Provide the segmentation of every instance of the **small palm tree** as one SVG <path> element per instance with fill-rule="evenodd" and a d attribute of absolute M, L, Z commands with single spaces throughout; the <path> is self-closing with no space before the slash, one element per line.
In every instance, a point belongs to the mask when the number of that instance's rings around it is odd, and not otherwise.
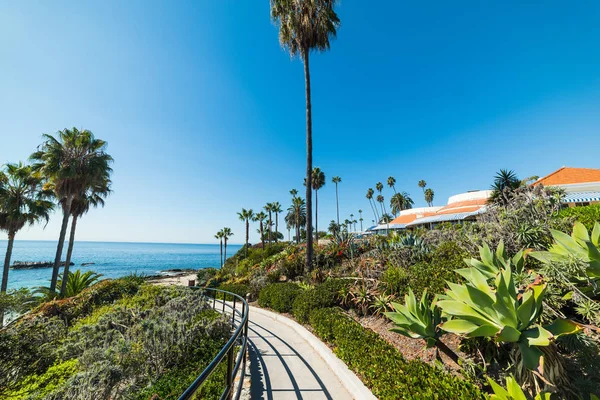
<path fill-rule="evenodd" d="M 375 186 L 376 190 L 381 194 L 384 187 L 382 183 L 381 182 L 377 182 Z"/>
<path fill-rule="evenodd" d="M 249 237 L 249 223 L 254 217 L 254 213 L 252 209 L 248 209 L 242 208 L 242 211 L 237 213 L 238 217 L 240 220 L 245 222 L 246 237 L 245 240 L 245 250 L 246 256 L 248 255 Z"/>
<path fill-rule="evenodd" d="M 312 269 L 313 254 L 312 237 L 312 192 L 312 116 L 309 56 L 311 50 L 324 51 L 330 49 L 330 38 L 335 38 L 340 21 L 334 10 L 336 0 L 271 0 L 271 17 L 279 26 L 279 36 L 280 44 L 293 56 L 299 55 L 303 62 L 304 66 L 306 97 L 306 118 L 307 122 L 306 135 L 307 152 L 306 175 L 306 200 L 307 216 L 306 220 L 307 246 L 305 269 L 309 271 Z"/>
<path fill-rule="evenodd" d="M 233 236 L 233 233 L 230 228 L 226 227 L 221 231 L 223 232 L 224 250 L 224 257 L 223 262 L 225 263 L 227 258 L 226 255 L 227 243 L 229 239 L 229 237 Z"/>
<path fill-rule="evenodd" d="M 366 194 L 366 197 L 369 201 L 369 203 L 371 207 L 375 217 L 375 220 L 379 220 L 379 217 L 375 206 L 374 205 L 373 194 L 374 196 L 374 190 L 371 188 L 369 188 Z"/>
<path fill-rule="evenodd" d="M 321 171 L 319 167 L 314 167 L 312 175 L 312 187 L 315 192 L 315 241 L 319 242 L 318 241 L 318 190 L 324 186 L 326 182 L 325 174 Z M 305 182 L 306 185 L 306 179 Z"/>
<path fill-rule="evenodd" d="M 263 208 L 267 213 L 268 217 L 267 222 L 268 241 L 270 245 L 271 242 L 271 237 L 272 217 L 272 210 L 273 206 L 272 203 L 267 203 Z"/>
<path fill-rule="evenodd" d="M 296 189 L 291 189 L 289 192 L 292 197 L 293 198 L 297 196 L 298 192 Z"/>
<path fill-rule="evenodd" d="M 430 208 L 432 205 L 434 197 L 434 192 L 431 188 L 427 188 L 424 193 L 425 197 L 425 200 Z"/>
<path fill-rule="evenodd" d="M 335 185 L 336 191 L 336 203 L 337 221 L 338 226 L 339 224 L 339 210 L 338 191 L 338 184 L 342 181 L 341 177 L 337 176 L 334 176 L 332 179 L 332 183 L 336 184 Z"/>
<path fill-rule="evenodd" d="M 78 219 L 87 213 L 91 207 L 104 207 L 106 197 L 111 193 L 110 186 L 111 182 L 108 177 L 104 177 L 97 182 L 92 183 L 88 188 L 73 200 L 71 208 L 71 213 L 72 217 L 70 234 L 65 262 L 65 266 L 63 271 L 63 275 L 69 278 L 62 280 L 62 284 L 59 284 L 61 296 L 64 297 L 67 289 L 68 281 L 72 277 L 69 273 L 70 264 L 75 240 L 75 235 Z"/>
<path fill-rule="evenodd" d="M 267 216 L 264 212 L 260 212 L 255 214 L 253 220 L 255 222 L 259 222 L 259 232 L 263 249 L 264 249 L 265 245 L 264 236 L 264 228 L 263 224 Z"/>
<path fill-rule="evenodd" d="M 396 181 L 396 180 L 393 176 L 389 176 L 391 177 L 388 177 L 387 182 L 388 186 L 393 189 L 394 193 L 396 193 L 395 185 Z"/>
<path fill-rule="evenodd" d="M 278 215 L 283 211 L 279 202 L 275 202 L 273 203 L 272 204 L 272 210 L 275 214 L 275 241 L 277 244 L 279 235 L 278 228 Z"/>
<path fill-rule="evenodd" d="M 43 181 L 41 176 L 33 171 L 32 166 L 19 164 L 6 164 L 4 171 L 0 171 L 0 230 L 7 232 L 8 236 L 7 248 L 4 263 L 0 293 L 5 293 L 7 289 L 9 269 L 14 241 L 17 232 L 27 225 L 31 226 L 39 222 L 48 222 L 50 213 L 54 207 L 53 203 L 47 200 L 53 193 L 44 189 L 42 185 Z M 0 317 L 0 328 L 2 325 L 3 313 Z"/>
<path fill-rule="evenodd" d="M 95 138 L 92 132 L 88 130 L 79 131 L 76 127 L 57 132 L 56 137 L 47 134 L 43 135 L 44 141 L 29 158 L 35 162 L 34 169 L 51 182 L 54 188 L 56 197 L 62 206 L 63 216 L 62 222 L 52 274 L 50 286 L 50 291 L 55 292 L 67 227 L 73 201 L 92 184 L 108 177 L 112 171 L 110 165 L 114 159 L 106 152 L 106 142 Z"/>
<path fill-rule="evenodd" d="M 220 268 L 224 267 L 223 266 L 223 231 L 221 230 L 217 232 L 214 237 L 219 240 L 220 250 Z"/>
<path fill-rule="evenodd" d="M 509 201 L 512 196 L 512 192 L 521 186 L 521 180 L 517 176 L 517 174 L 512 170 L 502 169 L 495 175 L 493 184 L 491 188 L 493 191 L 490 197 L 490 202 L 504 204 Z"/>
<path fill-rule="evenodd" d="M 426 188 L 427 184 L 425 180 L 421 180 L 418 182 L 418 186 L 423 190 L 424 193 L 425 190 L 425 186 Z"/>
<path fill-rule="evenodd" d="M 402 211 L 402 210 L 411 209 L 414 204 L 414 202 L 410 196 L 407 192 L 400 192 L 393 195 L 391 200 L 390 205 L 392 209 L 392 213 L 396 214 Z"/>
<path fill-rule="evenodd" d="M 301 237 L 301 226 L 305 225 L 307 211 L 306 206 L 305 200 L 299 197 L 293 198 L 291 206 L 288 209 L 288 214 L 286 217 L 287 222 L 296 228 L 296 240 L 298 244 Z"/>
<path fill-rule="evenodd" d="M 74 296 L 80 293 L 85 289 L 95 284 L 100 279 L 102 275 L 97 273 L 93 271 L 87 271 L 83 274 L 79 269 L 74 272 L 68 272 L 68 278 L 65 285 L 64 284 L 65 289 L 61 293 L 60 298 L 66 298 Z M 62 287 L 64 279 L 64 273 L 59 276 L 58 285 Z"/>

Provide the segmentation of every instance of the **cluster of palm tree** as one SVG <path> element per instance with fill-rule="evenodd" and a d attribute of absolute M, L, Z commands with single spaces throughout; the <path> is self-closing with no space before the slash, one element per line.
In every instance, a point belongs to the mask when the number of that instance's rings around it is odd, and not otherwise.
<path fill-rule="evenodd" d="M 418 182 L 418 186 L 423 190 L 424 198 L 429 207 L 433 207 L 434 191 L 430 188 L 425 189 L 427 185 L 427 184 L 425 180 L 421 180 Z"/>
<path fill-rule="evenodd" d="M 77 221 L 93 207 L 103 206 L 105 198 L 110 194 L 112 157 L 106 152 L 107 142 L 96 138 L 91 131 L 72 128 L 57 132 L 54 136 L 47 134 L 43 135 L 43 142 L 30 157 L 31 164 L 6 164 L 0 174 L 0 229 L 8 233 L 8 242 L 4 265 L 1 291 L 5 293 L 8 282 L 8 276 L 14 241 L 17 232 L 25 226 L 49 221 L 50 215 L 56 204 L 61 208 L 63 215 L 60 233 L 48 292 L 51 296 L 55 295 L 69 220 L 71 220 L 70 236 L 63 276 L 70 277 L 69 268 L 74 244 Z M 61 281 L 60 295 L 65 296 L 67 292 L 68 278 Z"/>
<path fill-rule="evenodd" d="M 214 237 L 219 240 L 220 246 L 220 267 L 222 268 L 226 259 L 227 243 L 229 239 L 233 234 L 231 228 L 225 227 L 216 233 Z"/>
<path fill-rule="evenodd" d="M 375 192 L 371 187 L 367 191 L 366 196 L 372 209 L 376 221 L 380 223 L 388 223 L 394 218 L 387 211 L 385 204 L 385 199 L 383 195 L 384 186 L 382 182 L 377 182 L 375 186 L 378 195 L 374 198 Z M 392 189 L 394 193 L 391 197 L 390 202 L 390 208 L 393 215 L 397 216 L 400 211 L 412 208 L 414 202 L 407 192 L 398 192 L 395 187 L 396 179 L 391 175 L 387 180 L 387 185 Z M 377 209 L 377 202 L 380 206 L 380 210 Z"/>

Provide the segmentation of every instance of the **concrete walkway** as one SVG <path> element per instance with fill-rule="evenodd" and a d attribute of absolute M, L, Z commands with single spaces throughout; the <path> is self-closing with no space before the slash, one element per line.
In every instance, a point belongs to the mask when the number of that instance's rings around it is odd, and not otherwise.
<path fill-rule="evenodd" d="M 269 316 L 267 312 L 251 307 L 250 311 L 249 336 L 249 348 L 251 387 L 251 396 L 253 400 L 263 399 L 268 400 L 291 399 L 310 399 L 349 400 L 354 398 L 342 384 L 337 376 L 314 348 L 291 327 Z"/>

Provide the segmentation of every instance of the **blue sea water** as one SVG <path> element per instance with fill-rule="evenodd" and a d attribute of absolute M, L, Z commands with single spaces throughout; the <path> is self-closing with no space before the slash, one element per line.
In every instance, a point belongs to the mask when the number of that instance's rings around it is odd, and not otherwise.
<path fill-rule="evenodd" d="M 209 267 L 219 268 L 220 251 L 219 245 L 207 244 L 130 243 L 118 242 L 93 242 L 77 241 L 74 246 L 71 271 L 78 269 L 83 271 L 92 270 L 101 274 L 106 278 L 115 278 L 134 273 L 149 275 L 156 275 L 165 270 L 174 269 L 197 269 Z M 11 264 L 16 260 L 21 261 L 53 261 L 56 250 L 56 241 L 21 241 L 15 240 Z M 51 268 L 25 270 L 10 270 L 8 288 L 48 286 L 52 272 Z M 228 244 L 227 249 L 228 257 L 236 253 L 242 246 Z M 0 257 L 3 261 L 6 250 L 7 241 L 3 239 L 0 243 Z M 82 263 L 94 263 L 93 265 L 81 266 Z M 65 242 L 64 259 L 66 254 L 67 241 Z"/>

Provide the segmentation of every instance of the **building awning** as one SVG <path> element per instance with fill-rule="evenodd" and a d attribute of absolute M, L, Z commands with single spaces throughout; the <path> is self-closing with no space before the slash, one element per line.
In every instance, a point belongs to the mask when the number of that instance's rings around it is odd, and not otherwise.
<path fill-rule="evenodd" d="M 577 192 L 567 193 L 564 197 L 562 202 L 567 203 L 574 203 L 587 202 L 600 201 L 600 191 L 593 192 Z"/>
<path fill-rule="evenodd" d="M 376 226 L 371 229 L 377 231 L 379 230 L 398 229 L 403 229 L 408 225 L 404 224 L 395 224 L 389 223 L 391 224 L 381 224 Z"/>
<path fill-rule="evenodd" d="M 478 215 L 484 213 L 486 208 L 482 207 L 481 209 L 476 211 L 470 212 L 459 213 L 449 214 L 443 214 L 422 218 L 418 219 L 411 223 L 406 226 L 414 226 L 424 224 L 445 222 L 452 221 L 460 221 L 472 216 Z"/>

